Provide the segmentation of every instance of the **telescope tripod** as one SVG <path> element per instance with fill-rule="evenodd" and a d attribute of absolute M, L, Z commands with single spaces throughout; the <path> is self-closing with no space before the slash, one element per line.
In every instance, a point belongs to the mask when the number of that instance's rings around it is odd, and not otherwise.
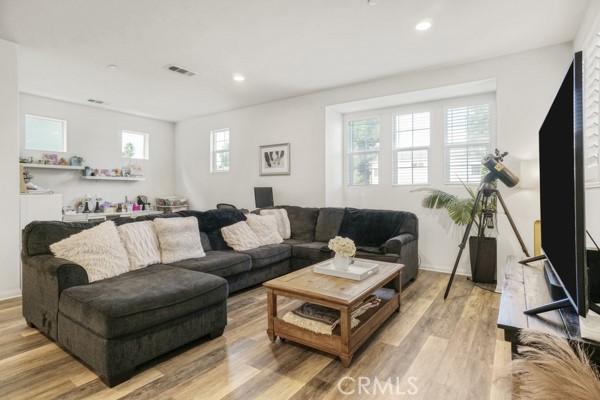
<path fill-rule="evenodd" d="M 444 295 L 445 300 L 448 296 L 463 252 L 469 238 L 474 221 L 479 210 L 478 238 L 475 256 L 475 264 L 472 268 L 472 271 L 476 272 L 479 262 L 479 250 L 481 240 L 484 236 L 485 227 L 489 225 L 493 222 L 493 212 L 488 208 L 490 203 L 491 198 L 494 194 L 499 201 L 504 211 L 525 255 L 529 258 L 529 253 L 524 242 L 500 193 L 493 183 L 494 178 L 492 174 L 488 172 L 479 188 L 475 199 L 468 224 L 459 247 L 459 251 L 455 261 L 451 275 Z"/>

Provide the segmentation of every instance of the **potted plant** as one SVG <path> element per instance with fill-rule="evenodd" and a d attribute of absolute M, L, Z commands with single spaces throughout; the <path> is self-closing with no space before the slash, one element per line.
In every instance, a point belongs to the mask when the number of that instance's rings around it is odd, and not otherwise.
<path fill-rule="evenodd" d="M 428 193 L 422 200 L 422 206 L 431 209 L 445 209 L 453 222 L 458 226 L 466 226 L 469 222 L 474 207 L 477 207 L 474 223 L 475 230 L 469 238 L 470 257 L 472 278 L 474 282 L 491 283 L 496 283 L 497 251 L 497 238 L 485 234 L 496 227 L 497 199 L 495 193 L 490 196 L 484 210 L 482 210 L 482 203 L 474 205 L 477 194 L 472 188 L 461 181 L 469 196 L 465 198 L 461 198 L 453 194 L 437 189 L 419 189 Z M 479 240 L 479 231 L 482 236 Z"/>

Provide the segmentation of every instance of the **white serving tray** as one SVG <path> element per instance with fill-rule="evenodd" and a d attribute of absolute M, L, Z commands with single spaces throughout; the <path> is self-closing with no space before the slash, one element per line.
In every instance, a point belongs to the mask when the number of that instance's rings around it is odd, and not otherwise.
<path fill-rule="evenodd" d="M 378 264 L 373 262 L 369 262 L 361 260 L 356 260 L 345 270 L 336 269 L 332 260 L 327 260 L 313 266 L 313 272 L 343 278 L 360 281 L 378 272 Z"/>

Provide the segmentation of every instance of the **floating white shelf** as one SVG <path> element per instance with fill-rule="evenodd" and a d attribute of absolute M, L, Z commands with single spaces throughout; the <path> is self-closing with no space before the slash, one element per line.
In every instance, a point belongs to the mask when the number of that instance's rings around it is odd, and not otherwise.
<path fill-rule="evenodd" d="M 44 164 L 30 163 L 20 163 L 20 165 L 26 168 L 48 169 L 63 170 L 82 170 L 86 167 L 82 166 L 58 165 Z"/>
<path fill-rule="evenodd" d="M 81 179 L 88 180 L 97 180 L 116 181 L 145 181 L 145 177 L 123 177 L 97 176 L 81 176 Z"/>

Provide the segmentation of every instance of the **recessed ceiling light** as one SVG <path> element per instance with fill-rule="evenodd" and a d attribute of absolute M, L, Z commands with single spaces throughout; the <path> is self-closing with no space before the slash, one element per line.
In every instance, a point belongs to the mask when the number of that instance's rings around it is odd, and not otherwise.
<path fill-rule="evenodd" d="M 236 73 L 234 74 L 233 75 L 233 80 L 237 82 L 241 82 L 245 81 L 246 78 L 242 74 Z"/>
<path fill-rule="evenodd" d="M 376 0 L 367 0 L 367 2 L 369 6 L 373 6 L 377 5 L 377 4 Z"/>
<path fill-rule="evenodd" d="M 425 19 L 421 21 L 415 26 L 415 29 L 418 31 L 426 31 L 432 28 L 432 21 L 429 19 Z"/>
<path fill-rule="evenodd" d="M 110 70 L 115 70 L 119 67 L 117 65 L 113 64 L 108 64 L 106 68 Z"/>

